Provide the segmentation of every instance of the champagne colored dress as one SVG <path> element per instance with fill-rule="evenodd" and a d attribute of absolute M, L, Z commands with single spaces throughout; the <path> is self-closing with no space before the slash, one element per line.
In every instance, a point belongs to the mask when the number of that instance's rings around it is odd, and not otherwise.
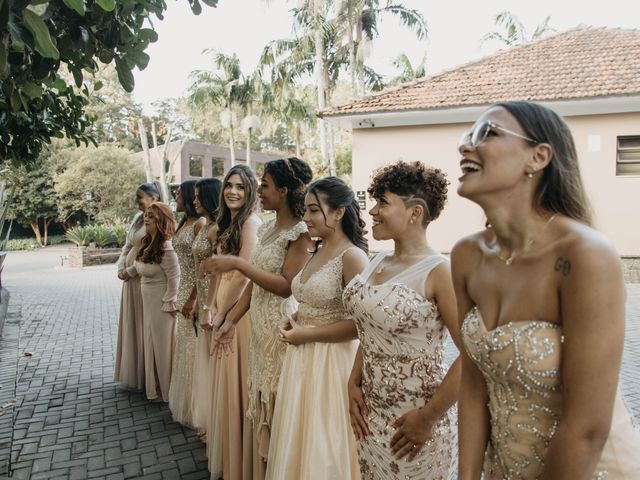
<path fill-rule="evenodd" d="M 192 320 L 183 316 L 181 312 L 192 293 L 196 282 L 195 262 L 192 252 L 192 246 L 195 239 L 195 231 L 196 221 L 190 225 L 183 225 L 176 233 L 173 240 L 173 245 L 179 260 L 181 274 L 177 297 L 176 336 L 169 396 L 169 406 L 175 421 L 193 428 L 192 409 L 192 391 L 196 336 Z"/>
<path fill-rule="evenodd" d="M 370 284 L 369 278 L 388 253 L 383 252 L 374 258 L 361 275 L 356 275 L 345 289 L 343 297 L 346 309 L 356 323 L 363 359 L 361 389 L 370 414 L 366 419 L 371 434 L 358 443 L 360 470 L 363 479 L 389 480 L 393 479 L 448 480 L 457 460 L 457 436 L 455 408 L 451 408 L 434 427 L 433 436 L 420 450 L 416 457 L 409 463 L 406 459 L 396 460 L 389 446 L 396 429 L 391 426 L 396 419 L 413 409 L 423 406 L 431 399 L 445 376 L 444 347 L 449 335 L 436 305 L 420 293 L 431 270 L 448 259 L 440 255 L 430 255 L 394 277 L 381 284 Z"/>
<path fill-rule="evenodd" d="M 249 312 L 237 322 L 234 338 L 231 344 L 233 352 L 229 354 L 215 355 L 211 357 L 211 410 L 207 432 L 207 451 L 211 480 L 217 480 L 221 477 L 232 480 L 242 480 L 242 437 L 245 412 L 247 407 L 247 349 Z M 222 273 L 216 286 L 215 302 L 214 307 L 221 305 L 226 297 L 239 294 L 231 290 L 234 277 L 242 274 L 234 271 Z"/>
<path fill-rule="evenodd" d="M 201 432 L 205 432 L 209 419 L 211 408 L 211 381 L 210 358 L 209 352 L 211 340 L 211 331 L 200 327 L 198 322 L 197 331 L 197 338 L 195 344 L 195 355 L 193 375 L 192 397 L 192 414 L 193 426 Z M 196 273 L 196 281 L 198 312 L 199 319 L 203 319 L 206 313 L 203 308 L 205 306 L 209 287 L 209 277 L 200 277 L 199 270 L 201 262 L 211 256 L 213 252 L 213 248 L 207 236 L 210 224 L 208 223 L 201 228 L 192 245 L 192 251 L 194 258 L 194 269 Z"/>
<path fill-rule="evenodd" d="M 493 480 L 541 480 L 547 450 L 562 415 L 562 386 L 561 371 L 563 332 L 560 325 L 536 320 L 511 322 L 488 331 L 476 306 L 466 316 L 461 329 L 462 342 L 467 353 L 484 376 L 488 391 L 491 430 L 484 463 L 484 477 Z M 610 434 L 593 477 L 594 480 L 623 480 L 640 479 L 640 431 L 634 427 L 618 388 L 616 396 Z"/>
<path fill-rule="evenodd" d="M 285 347 L 278 337 L 278 327 L 286 321 L 281 311 L 282 298 L 253 283 L 250 311 L 248 377 L 248 405 L 243 434 L 243 478 L 247 480 L 256 479 L 260 480 L 265 477 L 271 427 L 278 383 Z M 257 267 L 272 273 L 281 274 L 289 245 L 308 229 L 302 220 L 290 228 L 278 231 L 274 231 L 275 219 L 260 226 L 258 230 L 258 242 L 251 256 L 251 263 Z"/>
<path fill-rule="evenodd" d="M 145 388 L 144 365 L 143 303 L 139 277 L 135 277 L 123 282 L 121 299 L 115 363 L 114 379 L 121 388 L 141 391 Z M 142 239 L 147 234 L 141 212 L 135 218 L 128 232 L 125 245 L 116 265 L 119 273 L 134 264 Z"/>
<path fill-rule="evenodd" d="M 355 340 L 338 343 L 311 343 L 287 346 L 278 387 L 272 427 L 266 478 L 273 480 L 319 480 L 332 479 L 349 480 L 360 479 L 355 437 L 350 425 L 347 385 L 359 342 Z M 328 262 L 302 283 L 303 270 L 292 280 L 292 292 L 298 303 L 298 324 L 308 327 L 326 326 L 349 318 L 342 301 L 343 253 Z"/>
<path fill-rule="evenodd" d="M 146 395 L 149 400 L 159 399 L 168 403 L 171 377 L 172 361 L 172 355 L 174 348 L 174 336 L 177 293 L 180 276 L 180 269 L 177 256 L 170 241 L 166 241 L 164 247 L 164 253 L 160 263 L 144 263 L 138 260 L 127 270 L 131 276 L 137 275 L 141 277 L 141 290 L 143 299 L 144 355 Z"/>

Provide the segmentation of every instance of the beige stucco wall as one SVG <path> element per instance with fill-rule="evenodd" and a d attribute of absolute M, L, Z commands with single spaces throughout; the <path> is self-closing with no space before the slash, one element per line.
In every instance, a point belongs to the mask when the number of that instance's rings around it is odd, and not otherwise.
<path fill-rule="evenodd" d="M 447 206 L 440 218 L 429 227 L 428 236 L 432 245 L 439 250 L 448 252 L 458 238 L 482 228 L 484 221 L 482 212 L 476 205 L 458 196 L 456 192 L 460 173 L 455 145 L 462 132 L 467 131 L 472 124 L 435 125 L 387 128 L 353 129 L 353 172 L 352 179 L 354 191 L 366 190 L 372 171 L 379 166 L 401 159 L 408 161 L 418 160 L 442 169 L 447 172 L 451 181 Z M 609 237 L 622 255 L 640 255 L 640 176 L 617 177 L 615 172 L 616 160 L 616 137 L 623 135 L 640 135 L 640 113 L 617 114 L 571 117 L 565 118 L 574 135 L 584 181 L 590 199 L 594 207 L 596 227 Z M 376 250 L 391 248 L 390 244 L 371 240 L 371 249 Z M 367 198 L 367 209 L 371 208 L 372 202 Z M 368 226 L 371 219 L 365 214 Z M 599 141 L 599 148 L 592 148 Z"/>

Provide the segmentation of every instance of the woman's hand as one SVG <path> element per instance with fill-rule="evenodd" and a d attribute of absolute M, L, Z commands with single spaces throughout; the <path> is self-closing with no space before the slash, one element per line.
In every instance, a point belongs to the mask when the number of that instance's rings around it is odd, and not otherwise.
<path fill-rule="evenodd" d="M 279 336 L 281 341 L 293 345 L 300 345 L 309 342 L 308 333 L 310 328 L 302 326 L 297 323 L 297 312 L 288 318 L 288 322 L 286 324 L 279 327 Z"/>
<path fill-rule="evenodd" d="M 400 459 L 406 456 L 406 461 L 412 461 L 422 448 L 427 440 L 431 438 L 436 421 L 426 414 L 427 406 L 423 406 L 409 411 L 397 419 L 391 426 L 398 429 L 391 440 L 390 448 L 396 459 Z"/>
<path fill-rule="evenodd" d="M 117 275 L 119 279 L 123 281 L 127 281 L 131 278 L 127 271 L 125 270 L 120 270 Z"/>
<path fill-rule="evenodd" d="M 191 319 L 193 315 L 194 311 L 194 306 L 195 302 L 191 300 L 188 300 L 184 305 L 181 310 L 181 312 L 182 316 L 186 319 Z"/>
<path fill-rule="evenodd" d="M 207 309 L 203 309 L 203 314 L 199 319 L 199 326 L 205 330 L 210 330 L 212 329 L 213 321 L 212 314 L 211 310 Z"/>
<path fill-rule="evenodd" d="M 200 265 L 200 275 L 202 276 L 219 274 L 233 270 L 237 268 L 238 261 L 239 257 L 232 255 L 215 255 L 202 261 Z"/>
<path fill-rule="evenodd" d="M 352 428 L 356 438 L 358 441 L 363 440 L 365 436 L 370 434 L 365 418 L 368 416 L 369 412 L 364 400 L 361 387 L 350 382 L 348 386 L 350 420 Z"/>
<path fill-rule="evenodd" d="M 227 355 L 233 353 L 233 341 L 235 333 L 235 324 L 229 321 L 225 321 L 217 330 L 213 335 L 210 350 L 210 355 L 218 354 L 218 358 L 222 358 L 222 354 Z"/>
<path fill-rule="evenodd" d="M 227 314 L 218 313 L 217 314 L 213 316 L 212 320 L 211 327 L 214 331 L 216 331 L 225 323 L 226 315 Z"/>

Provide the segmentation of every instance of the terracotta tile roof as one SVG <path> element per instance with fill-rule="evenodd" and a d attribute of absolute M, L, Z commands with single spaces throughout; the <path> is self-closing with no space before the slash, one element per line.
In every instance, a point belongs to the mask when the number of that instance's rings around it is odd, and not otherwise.
<path fill-rule="evenodd" d="M 488 57 L 369 96 L 351 103 L 329 109 L 320 114 L 324 117 L 402 111 L 446 109 L 465 106 L 484 105 L 511 100 L 547 101 L 630 95 L 640 93 L 640 30 L 629 30 L 606 28 L 579 27 L 547 38 L 501 51 Z"/>

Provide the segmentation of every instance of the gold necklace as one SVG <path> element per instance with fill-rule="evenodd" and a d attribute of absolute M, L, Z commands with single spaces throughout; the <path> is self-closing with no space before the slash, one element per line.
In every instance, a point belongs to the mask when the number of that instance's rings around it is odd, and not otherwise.
<path fill-rule="evenodd" d="M 508 266 L 512 265 L 516 252 L 512 251 L 510 255 L 506 259 L 497 254 L 497 257 Z M 524 253 L 534 242 L 536 238 L 534 237 L 527 241 L 523 247 L 517 255 Z M 555 213 L 547 220 L 540 231 L 540 236 L 546 228 L 554 219 L 558 215 Z"/>

